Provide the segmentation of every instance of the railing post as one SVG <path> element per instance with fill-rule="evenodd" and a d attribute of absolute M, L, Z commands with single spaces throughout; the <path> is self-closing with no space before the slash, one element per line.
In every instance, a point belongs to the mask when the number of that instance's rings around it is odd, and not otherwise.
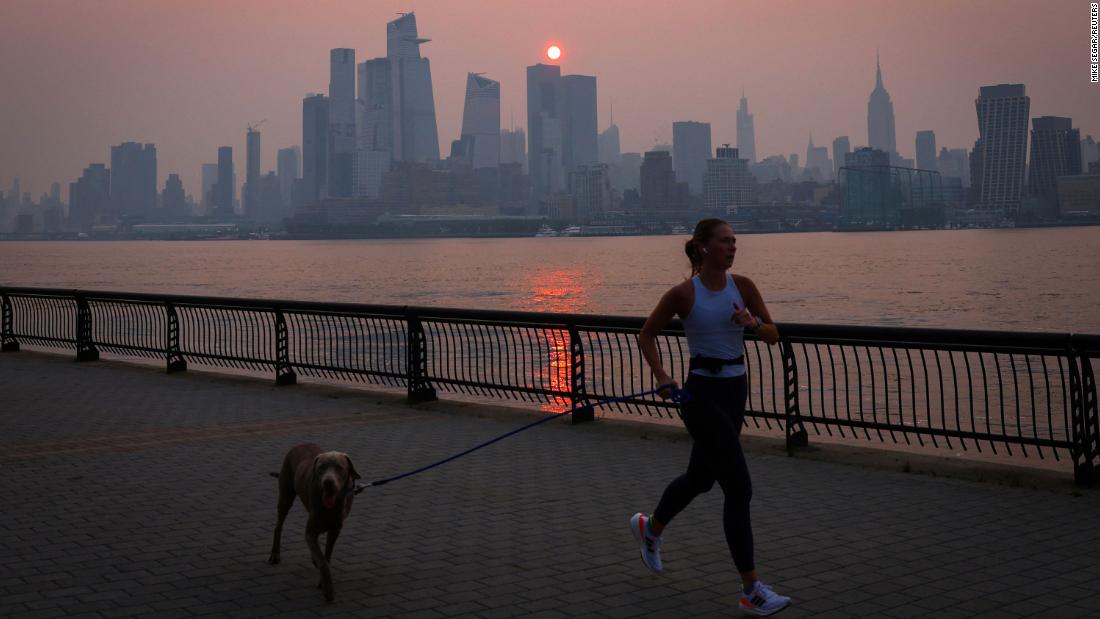
<path fill-rule="evenodd" d="M 786 445 L 789 455 L 797 447 L 804 447 L 808 445 L 808 435 L 801 418 L 799 401 L 797 367 L 792 345 L 788 339 L 781 338 L 780 342 L 782 363 L 784 372 L 785 415 L 785 431 Z"/>
<path fill-rule="evenodd" d="M 92 335 L 92 315 L 87 301 L 83 295 L 78 292 L 74 295 L 77 306 L 76 337 L 77 343 L 77 361 L 93 361 L 99 359 L 99 352 L 95 346 Z"/>
<path fill-rule="evenodd" d="M 428 359 L 426 337 L 420 317 L 406 310 L 405 318 L 407 326 L 406 372 L 408 379 L 407 402 L 412 403 L 438 400 L 435 389 L 431 386 L 428 375 Z"/>
<path fill-rule="evenodd" d="M 578 329 L 575 325 L 569 324 L 570 374 L 570 405 L 574 410 L 571 416 L 571 423 L 575 424 L 594 421 L 594 408 L 587 397 L 584 364 L 584 351 Z"/>
<path fill-rule="evenodd" d="M 276 344 L 276 385 L 281 386 L 296 384 L 296 375 L 290 365 L 289 354 L 289 338 L 287 325 L 281 308 L 275 308 Z"/>
<path fill-rule="evenodd" d="M 0 321 L 0 352 L 15 352 L 20 350 L 20 346 L 14 335 L 13 328 L 13 308 L 8 294 L 2 294 L 0 300 L 2 303 L 2 321 Z"/>
<path fill-rule="evenodd" d="M 179 322 L 174 304 L 170 301 L 165 303 L 167 315 L 166 344 L 165 348 L 166 362 L 166 373 L 172 373 L 187 370 L 187 364 L 180 350 L 179 337 Z"/>
<path fill-rule="evenodd" d="M 1100 449 L 1100 432 L 1097 408 L 1097 388 L 1090 358 L 1085 351 L 1074 346 L 1068 353 L 1071 395 L 1071 456 L 1074 468 L 1074 481 L 1078 486 L 1092 487 L 1100 470 L 1095 461 Z"/>

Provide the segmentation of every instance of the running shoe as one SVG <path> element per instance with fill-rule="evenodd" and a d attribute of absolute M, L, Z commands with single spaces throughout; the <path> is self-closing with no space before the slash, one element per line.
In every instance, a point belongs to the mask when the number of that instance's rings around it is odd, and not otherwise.
<path fill-rule="evenodd" d="M 661 537 L 652 535 L 649 530 L 649 521 L 650 517 L 642 513 L 635 513 L 630 520 L 630 528 L 640 547 L 640 553 L 642 561 L 649 570 L 655 573 L 660 573 L 663 569 L 660 553 L 661 543 Z"/>
<path fill-rule="evenodd" d="M 758 616 L 770 616 L 787 607 L 791 601 L 789 597 L 778 595 L 769 587 L 761 581 L 756 581 L 751 592 L 747 594 L 743 593 L 740 599 L 740 608 L 746 614 Z"/>

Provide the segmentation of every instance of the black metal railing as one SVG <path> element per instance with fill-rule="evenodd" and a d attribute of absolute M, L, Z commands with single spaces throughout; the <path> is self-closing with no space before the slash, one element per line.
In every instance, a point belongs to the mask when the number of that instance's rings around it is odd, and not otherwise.
<path fill-rule="evenodd" d="M 404 388 L 412 400 L 434 400 L 437 391 L 536 402 L 548 408 L 582 407 L 577 419 L 592 418 L 591 401 L 643 392 L 656 386 L 636 345 L 642 318 L 583 315 L 1 287 L 3 351 L 19 350 L 19 344 L 76 351 L 77 360 L 95 360 L 101 352 L 163 360 L 168 372 L 185 370 L 189 363 L 273 373 L 278 384 L 293 384 L 299 375 Z M 1090 486 L 1097 477 L 1100 442 L 1094 360 L 1100 357 L 1100 335 L 817 325 L 782 323 L 780 344 L 771 347 L 749 335 L 745 344 L 750 378 L 748 424 L 784 431 L 790 449 L 807 443 L 808 431 L 833 436 L 1071 461 L 1077 483 Z M 672 376 L 685 375 L 687 350 L 681 325 L 675 321 L 658 337 L 658 348 Z M 607 412 L 670 418 L 675 406 L 651 395 L 608 404 Z"/>

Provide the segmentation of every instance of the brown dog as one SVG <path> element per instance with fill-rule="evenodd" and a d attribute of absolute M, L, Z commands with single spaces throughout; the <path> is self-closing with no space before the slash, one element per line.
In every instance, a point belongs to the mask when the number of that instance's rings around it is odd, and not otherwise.
<path fill-rule="evenodd" d="M 355 480 L 360 478 L 350 458 L 344 452 L 324 451 L 316 444 L 308 443 L 293 447 L 285 456 L 280 473 L 271 475 L 279 478 L 279 492 L 276 524 L 269 564 L 277 564 L 280 560 L 281 533 L 285 519 L 297 496 L 309 513 L 305 537 L 314 565 L 319 568 L 321 577 L 318 588 L 322 589 L 326 600 L 331 602 L 335 597 L 329 565 L 335 542 L 351 509 L 355 493 Z M 320 534 L 327 532 L 325 553 L 321 552 L 318 541 Z"/>

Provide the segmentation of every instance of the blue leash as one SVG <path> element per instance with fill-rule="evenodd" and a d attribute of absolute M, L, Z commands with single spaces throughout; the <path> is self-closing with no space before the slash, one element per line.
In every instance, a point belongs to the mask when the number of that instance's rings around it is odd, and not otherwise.
<path fill-rule="evenodd" d="M 577 406 L 571 409 L 542 418 L 443 459 L 404 473 L 363 484 L 357 484 L 354 491 L 356 495 L 370 487 L 375 487 L 419 474 L 465 456 L 504 439 L 549 421 L 566 416 L 588 406 L 594 407 L 637 398 L 647 395 L 656 394 L 665 387 L 659 387 L 625 396 L 614 397 L 596 401 L 588 405 Z M 688 401 L 689 397 L 688 393 L 682 389 L 672 389 L 672 401 L 681 404 Z"/>

